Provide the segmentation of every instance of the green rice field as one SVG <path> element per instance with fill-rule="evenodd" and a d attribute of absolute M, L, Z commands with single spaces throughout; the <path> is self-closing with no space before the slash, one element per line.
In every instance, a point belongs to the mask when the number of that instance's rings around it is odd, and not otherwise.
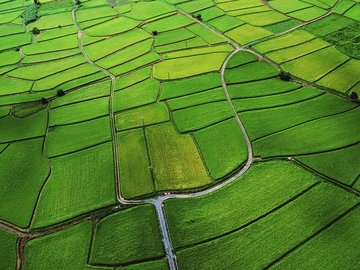
<path fill-rule="evenodd" d="M 299 270 L 360 270 L 360 0 L 0 0 L 0 270 L 243 270 L 254 269 Z"/>

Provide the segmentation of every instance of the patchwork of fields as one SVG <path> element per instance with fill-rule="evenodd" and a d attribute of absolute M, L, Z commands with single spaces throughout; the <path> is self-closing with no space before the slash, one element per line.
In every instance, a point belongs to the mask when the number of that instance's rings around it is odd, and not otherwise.
<path fill-rule="evenodd" d="M 0 270 L 85 270 L 266 269 L 360 269 L 360 82 L 360 0 L 73 0 L 0 0 Z"/>

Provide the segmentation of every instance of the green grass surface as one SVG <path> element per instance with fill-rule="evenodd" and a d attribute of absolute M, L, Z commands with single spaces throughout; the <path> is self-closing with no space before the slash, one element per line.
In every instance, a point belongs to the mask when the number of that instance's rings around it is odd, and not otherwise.
<path fill-rule="evenodd" d="M 65 220 L 115 203 L 115 192 L 114 188 L 115 182 L 111 143 L 106 143 L 79 152 L 56 158 L 51 160 L 52 169 L 52 173 L 41 192 L 34 216 L 33 227 L 42 227 L 57 223 Z"/>
<path fill-rule="evenodd" d="M 150 167 L 150 163 L 145 137 L 144 129 L 136 129 L 118 133 L 118 143 L 120 172 L 121 186 L 121 193 L 124 198 L 131 198 L 153 193 L 155 190 L 152 174 L 152 168 Z"/>
<path fill-rule="evenodd" d="M 283 81 L 278 78 L 272 78 L 260 80 L 253 82 L 242 83 L 234 85 L 228 85 L 227 87 L 229 94 L 231 98 L 248 98 L 259 97 L 277 94 L 285 93 L 301 87 L 301 85 L 293 83 Z"/>
<path fill-rule="evenodd" d="M 155 102 L 158 95 L 160 84 L 159 86 L 159 82 L 151 78 L 117 92 L 116 91 L 114 98 L 114 110 L 119 111 L 151 103 Z"/>
<path fill-rule="evenodd" d="M 358 261 L 359 252 L 358 248 L 360 236 L 359 237 L 360 214 L 359 207 L 336 223 L 331 227 L 320 234 L 319 236 L 302 246 L 292 254 L 270 269 L 290 269 L 294 267 L 298 269 L 308 269 L 316 265 L 320 265 L 325 269 L 342 269 L 350 267 L 358 268 L 360 265 Z"/>
<path fill-rule="evenodd" d="M 219 101 L 223 101 L 226 100 L 225 93 L 224 95 L 224 90 L 221 88 L 217 88 L 210 90 L 181 97 L 168 100 L 167 103 L 169 106 L 171 110 L 176 110 L 184 108 L 203 104 L 204 103 Z"/>
<path fill-rule="evenodd" d="M 236 68 L 231 69 L 227 69 L 225 75 L 226 82 L 229 84 L 240 83 L 251 81 L 270 78 L 277 76 L 279 73 L 277 69 L 276 69 L 268 63 L 264 61 L 257 61 L 240 66 Z"/>
<path fill-rule="evenodd" d="M 359 175 L 359 170 L 357 167 L 360 161 L 360 145 L 356 143 L 356 145 L 333 151 L 311 155 L 301 156 L 296 157 L 296 159 L 317 171 L 323 174 L 347 185 L 352 185 Z"/>
<path fill-rule="evenodd" d="M 14 234 L 1 230 L 0 231 L 0 244 L 1 242 L 0 249 L 0 258 L 2 269 L 7 270 L 11 270 L 16 268 L 16 248 L 17 250 L 16 242 L 17 238 Z"/>
<path fill-rule="evenodd" d="M 333 47 L 327 47 L 329 48 L 322 49 L 318 51 L 286 63 L 282 65 L 285 70 L 296 76 L 300 78 L 308 81 L 313 82 L 319 79 L 328 73 L 336 68 L 347 60 L 349 58 L 339 52 Z M 306 66 L 306 69 L 302 68 Z"/>
<path fill-rule="evenodd" d="M 235 108 L 238 112 L 248 111 L 251 110 L 269 108 L 273 107 L 282 106 L 289 104 L 300 102 L 304 100 L 309 100 L 320 95 L 324 93 L 323 91 L 317 89 L 304 87 L 299 89 L 292 91 L 280 94 L 267 96 L 233 100 L 233 104 Z"/>
<path fill-rule="evenodd" d="M 360 112 L 358 108 L 335 116 L 332 116 L 306 123 L 267 137 L 259 140 L 254 143 L 254 147 L 255 153 L 264 157 L 271 156 L 281 156 L 295 154 L 314 153 L 326 150 L 331 150 L 336 149 L 359 142 L 359 127 L 352 124 L 360 120 Z"/>
<path fill-rule="evenodd" d="M 111 140 L 110 127 L 109 125 L 110 123 L 109 117 L 102 117 L 100 118 L 75 124 L 62 126 L 55 126 L 50 128 L 48 132 L 47 138 L 45 144 L 45 150 L 49 157 L 57 156 L 76 151 Z M 81 134 L 87 138 L 85 141 L 81 135 Z"/>
<path fill-rule="evenodd" d="M 33 239 L 27 242 L 25 248 L 25 258 L 23 268 L 28 270 L 49 269 L 47 270 L 66 269 L 93 269 L 85 265 L 86 264 L 88 253 L 88 249 L 90 245 L 92 227 L 90 221 L 87 221 L 74 226 L 39 238 Z M 59 255 L 59 251 L 61 251 L 61 255 Z"/>
<path fill-rule="evenodd" d="M 227 101 L 220 101 L 216 102 L 208 103 L 187 108 L 179 110 L 173 112 L 173 119 L 178 129 L 182 132 L 192 131 L 197 130 L 216 123 L 231 117 L 233 115 L 231 110 Z"/>
<path fill-rule="evenodd" d="M 210 73 L 180 80 L 170 81 L 162 83 L 162 90 L 160 96 L 160 100 L 165 100 L 171 98 L 183 96 L 199 92 L 210 89 L 216 88 L 221 86 L 220 73 Z"/>
<path fill-rule="evenodd" d="M 156 103 L 149 105 L 129 110 L 120 113 L 116 115 L 116 127 L 118 131 L 128 129 L 145 126 L 167 121 L 169 120 L 169 113 L 165 104 L 163 103 Z"/>
<path fill-rule="evenodd" d="M 109 112 L 109 100 L 108 96 L 103 98 L 95 99 L 78 103 L 71 105 L 64 106 L 54 109 L 50 110 L 49 125 L 52 126 L 71 124 L 88 120 L 107 115 Z"/>
<path fill-rule="evenodd" d="M 230 232 L 248 223 L 270 211 L 277 206 L 285 202 L 306 189 L 317 181 L 315 176 L 303 170 L 291 163 L 283 161 L 272 161 L 274 162 L 261 163 L 253 166 L 246 174 L 227 186 L 217 191 L 201 197 L 186 199 L 166 201 L 165 208 L 174 245 L 176 249 L 183 246 L 199 243 Z"/>
<path fill-rule="evenodd" d="M 283 255 L 289 250 L 300 244 L 306 239 L 333 221 L 340 215 L 344 213 L 358 202 L 356 198 L 330 185 L 325 184 L 321 184 L 278 210 L 246 228 L 194 247 L 177 252 L 177 256 L 179 268 L 188 269 L 211 269 L 224 268 L 231 269 L 239 267 L 246 269 L 263 268 L 279 257 Z"/>
<path fill-rule="evenodd" d="M 216 179 L 224 177 L 236 169 L 247 160 L 247 148 L 245 140 L 240 128 L 234 118 L 230 119 L 197 132 L 194 135 L 204 158 L 211 175 Z"/>
<path fill-rule="evenodd" d="M 46 110 L 42 110 L 38 112 L 27 117 L 21 118 L 16 117 L 12 115 L 9 115 L 0 119 L 0 126 L 6 127 L 0 134 L 0 142 L 6 142 L 42 136 L 45 134 L 47 118 Z"/>
<path fill-rule="evenodd" d="M 109 265 L 126 263 L 146 260 L 151 258 L 164 256 L 161 237 L 156 217 L 154 205 L 142 205 L 124 210 L 109 216 L 99 221 L 96 225 L 90 256 L 90 263 L 95 264 Z"/>
<path fill-rule="evenodd" d="M 180 58 L 164 60 L 163 62 L 158 63 L 153 66 L 153 74 L 154 78 L 162 80 L 171 80 L 184 78 L 202 74 L 213 71 L 219 71 L 228 53 L 213 53 L 211 54 L 197 55 L 189 57 Z M 182 65 L 184 68 L 179 69 Z"/>
<path fill-rule="evenodd" d="M 253 140 L 278 131 L 313 120 L 317 118 L 342 112 L 355 107 L 355 105 L 341 98 L 329 94 L 325 94 L 316 98 L 290 105 L 246 112 L 241 114 L 241 118 L 247 128 L 248 133 L 251 139 Z"/>
<path fill-rule="evenodd" d="M 42 153 L 42 139 L 33 139 L 10 144 L 0 155 L 0 188 L 2 191 L 2 195 L 0 198 L 0 218 L 21 227 L 28 227 L 40 191 L 43 184 L 49 175 L 50 171 L 50 166 L 49 162 Z"/>
<path fill-rule="evenodd" d="M 190 135 L 181 135 L 176 132 L 171 124 L 161 124 L 155 126 L 149 127 L 145 129 L 149 149 L 151 164 L 155 180 L 155 186 L 157 190 L 189 189 L 203 186 L 212 183 L 207 173 L 204 165 L 196 146 Z"/>

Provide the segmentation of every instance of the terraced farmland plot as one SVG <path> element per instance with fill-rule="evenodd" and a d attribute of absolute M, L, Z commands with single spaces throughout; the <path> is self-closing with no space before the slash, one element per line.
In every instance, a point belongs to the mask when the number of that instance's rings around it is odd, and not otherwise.
<path fill-rule="evenodd" d="M 359 225 L 360 185 L 360 89 L 359 0 L 275 0 L 269 1 L 247 0 L 226 1 L 200 0 L 84 0 L 0 1 L 0 269 L 53 270 L 153 270 L 224 269 L 231 270 L 254 269 L 359 269 L 360 245 Z"/>

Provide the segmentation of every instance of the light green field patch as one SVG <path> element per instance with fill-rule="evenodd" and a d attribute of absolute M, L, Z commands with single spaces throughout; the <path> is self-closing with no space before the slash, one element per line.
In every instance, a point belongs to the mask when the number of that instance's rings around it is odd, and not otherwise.
<path fill-rule="evenodd" d="M 98 65 L 107 69 L 116 66 L 123 64 L 138 57 L 147 53 L 151 51 L 152 47 L 153 41 L 152 39 L 147 39 L 149 40 L 142 41 L 128 47 L 112 54 L 96 62 Z"/>
<path fill-rule="evenodd" d="M 308 81 L 313 82 L 317 80 L 337 67 L 346 61 L 349 58 L 339 52 L 333 47 L 328 47 L 310 54 L 286 63 L 282 65 L 285 70 L 298 77 Z"/>
<path fill-rule="evenodd" d="M 169 121 L 169 113 L 165 104 L 163 103 L 156 103 L 129 110 L 116 114 L 116 127 L 118 131 L 122 130 L 151 125 L 162 122 Z"/>
<path fill-rule="evenodd" d="M 74 25 L 70 25 L 72 26 L 61 27 L 61 28 L 48 29 L 40 32 L 40 34 L 36 36 L 37 43 L 38 42 L 44 41 L 48 40 L 61 37 L 66 36 L 73 34 L 75 35 L 77 30 Z"/>
<path fill-rule="evenodd" d="M 18 52 L 14 51 L 8 51 L 6 52 L 0 53 L 0 66 L 10 65 L 18 63 L 22 58 L 20 54 Z"/>
<path fill-rule="evenodd" d="M 85 46 L 85 50 L 91 59 L 95 61 L 99 59 L 109 55 L 115 52 L 131 45 L 137 43 L 150 37 L 150 35 L 144 31 L 140 29 L 136 29 L 118 36 L 111 37 L 103 41 L 98 42 Z"/>
<path fill-rule="evenodd" d="M 163 54 L 163 58 L 166 59 L 184 57 L 192 56 L 196 55 L 213 53 L 224 52 L 229 53 L 234 50 L 232 46 L 228 44 L 223 44 L 225 45 L 220 45 L 208 47 L 198 48 L 191 49 L 174 52 L 167 53 Z"/>
<path fill-rule="evenodd" d="M 112 148 L 112 143 L 105 143 L 79 152 L 56 158 L 51 160 L 52 168 L 52 173 L 45 185 L 40 196 L 35 212 L 32 227 L 38 228 L 54 224 L 65 220 L 115 203 L 116 202 L 114 184 L 115 184 Z"/>
<path fill-rule="evenodd" d="M 222 88 L 215 88 L 215 89 L 189 95 L 182 97 L 177 98 L 168 100 L 167 102 L 171 110 L 176 110 L 188 107 L 199 105 L 205 103 L 217 101 L 226 100 L 226 97 Z"/>
<path fill-rule="evenodd" d="M 232 112 L 227 101 L 218 101 L 220 102 L 215 102 L 203 104 L 196 106 L 183 109 L 179 110 L 173 112 L 173 119 L 178 129 L 182 132 L 192 131 L 197 130 L 216 123 L 231 117 L 232 116 Z"/>
<path fill-rule="evenodd" d="M 182 10 L 186 11 L 188 13 L 192 13 L 198 11 L 214 6 L 214 2 L 211 0 L 197 0 L 199 1 L 195 1 L 187 2 L 183 4 L 179 4 L 178 7 Z"/>
<path fill-rule="evenodd" d="M 331 178 L 350 186 L 354 183 L 358 176 L 359 176 L 360 170 L 357 165 L 360 163 L 360 144 L 356 144 L 356 145 L 344 148 L 329 152 L 320 153 L 312 155 L 308 155 L 300 156 L 296 157 L 296 159 L 319 172 Z"/>
<path fill-rule="evenodd" d="M 234 40 L 241 45 L 245 45 L 249 43 L 265 37 L 271 36 L 273 33 L 262 28 L 254 26 L 248 24 L 244 24 L 236 28 L 225 33 L 226 36 Z"/>
<path fill-rule="evenodd" d="M 39 54 L 29 55 L 24 58 L 21 62 L 23 64 L 32 64 L 42 62 L 47 62 L 64 58 L 76 55 L 81 53 L 79 49 L 77 48 L 73 49 L 71 49 L 62 51 L 52 52 Z"/>
<path fill-rule="evenodd" d="M 85 34 L 89 35 L 90 36 L 108 36 L 117 34 L 125 32 L 130 30 L 136 27 L 139 23 L 140 22 L 124 17 L 119 17 L 113 19 L 91 27 L 84 30 Z"/>
<path fill-rule="evenodd" d="M 64 106 L 54 109 L 50 111 L 49 125 L 52 126 L 71 124 L 79 122 L 88 120 L 99 117 L 109 114 L 109 97 L 104 97 L 106 98 L 101 98 L 69 105 Z"/>
<path fill-rule="evenodd" d="M 328 12 L 326 11 L 328 10 L 322 9 L 314 6 L 312 7 L 301 10 L 292 12 L 287 14 L 287 15 L 299 20 L 306 21 L 310 21 L 322 16 L 323 15 Z"/>
<path fill-rule="evenodd" d="M 162 33 L 159 34 L 155 36 L 155 41 L 154 46 L 160 46 L 170 44 L 170 43 L 174 43 L 185 40 L 195 37 L 195 34 L 194 34 L 185 28 L 180 28 L 174 30 Z"/>
<path fill-rule="evenodd" d="M 157 47 L 156 47 L 155 51 L 158 53 L 164 53 L 173 51 L 177 51 L 186 50 L 192 48 L 208 46 L 208 44 L 202 39 L 198 37 L 194 37 L 194 38 L 189 39 L 173 43 Z"/>
<path fill-rule="evenodd" d="M 315 38 L 315 36 L 305 31 L 300 30 L 296 30 L 298 31 L 291 32 L 282 36 L 273 38 L 267 41 L 265 41 L 255 45 L 254 48 L 259 51 L 263 53 L 267 53 L 268 52 L 277 50 L 292 46 L 309 41 Z"/>
<path fill-rule="evenodd" d="M 227 42 L 227 40 L 222 36 L 210 30 L 199 24 L 194 24 L 188 27 L 187 28 L 187 29 L 195 34 L 208 43 L 212 45 Z"/>
<path fill-rule="evenodd" d="M 346 92 L 358 83 L 360 79 L 360 60 L 352 59 L 336 69 L 326 76 L 320 80 L 317 84 L 334 89 L 341 92 Z"/>
<path fill-rule="evenodd" d="M 160 20 L 149 23 L 143 26 L 143 29 L 149 32 L 156 31 L 160 33 L 166 31 L 172 30 L 187 26 L 193 23 L 194 23 L 191 19 L 183 15 L 177 14 L 172 16 L 161 19 Z"/>
<path fill-rule="evenodd" d="M 110 73 L 111 72 L 116 76 L 122 75 L 122 74 L 137 70 L 137 69 L 148 66 L 148 65 L 158 61 L 160 59 L 159 55 L 152 51 L 128 62 L 116 67 L 110 69 Z"/>
<path fill-rule="evenodd" d="M 269 5 L 273 8 L 282 13 L 287 13 L 311 7 L 311 4 L 307 3 L 303 1 L 297 0 L 290 0 L 292 1 L 284 0 L 277 0 L 269 2 Z"/>
<path fill-rule="evenodd" d="M 5 37 L 1 37 L 0 50 L 0 51 L 13 48 L 19 47 L 31 43 L 31 35 L 27 34 L 22 34 L 10 35 Z"/>
<path fill-rule="evenodd" d="M 195 133 L 195 137 L 210 173 L 215 179 L 219 179 L 229 174 L 239 167 L 243 163 L 247 160 L 247 146 L 240 128 L 234 118 L 228 120 L 204 129 Z"/>
<path fill-rule="evenodd" d="M 272 60 L 278 63 L 280 63 L 294 59 L 305 55 L 319 50 L 329 46 L 331 46 L 331 44 L 322 40 L 323 39 L 316 38 L 305 43 L 287 48 L 275 51 L 273 51 L 265 55 L 268 57 Z"/>
<path fill-rule="evenodd" d="M 59 97 L 51 102 L 51 109 L 68 104 L 72 104 L 77 102 L 89 100 L 95 98 L 106 96 L 110 94 L 110 82 L 109 80 L 98 83 L 92 84 L 82 87 L 79 89 L 70 93 L 67 93 L 65 96 Z"/>
<path fill-rule="evenodd" d="M 126 13 L 127 17 L 142 21 L 150 19 L 159 16 L 175 11 L 175 8 L 165 3 L 157 1 L 153 1 L 151 2 L 138 2 L 133 4 L 130 12 Z"/>
<path fill-rule="evenodd" d="M 59 38 L 33 44 L 25 45 L 27 46 L 22 47 L 22 51 L 27 55 L 56 51 L 60 51 L 68 49 L 73 49 L 78 47 L 78 43 L 77 39 L 75 35 L 71 36 L 67 36 Z"/>
<path fill-rule="evenodd" d="M 356 109 L 344 113 L 316 120 L 296 126 L 278 133 L 273 134 L 258 140 L 253 144 L 255 153 L 258 155 L 265 157 L 274 156 L 282 156 L 308 154 L 337 149 L 359 142 L 360 126 L 352 124 L 360 121 L 360 109 Z"/>
<path fill-rule="evenodd" d="M 241 83 L 258 80 L 272 78 L 278 75 L 279 71 L 267 62 L 265 61 L 257 61 L 255 62 L 251 62 L 241 66 L 231 69 L 227 69 L 225 73 L 225 78 L 226 82 L 231 84 L 234 83 Z"/>
<path fill-rule="evenodd" d="M 136 129 L 118 133 L 118 143 L 119 157 L 121 194 L 124 198 L 128 199 L 150 194 L 154 193 L 155 189 L 148 155 L 144 129 Z"/>
<path fill-rule="evenodd" d="M 147 79 L 150 78 L 151 74 L 151 67 L 147 67 L 140 69 L 133 72 L 120 77 L 117 79 L 116 84 L 115 91 L 134 85 Z"/>
<path fill-rule="evenodd" d="M 114 109 L 116 112 L 119 111 L 139 106 L 155 102 L 158 95 L 160 85 L 159 82 L 151 78 L 144 81 L 124 89 L 116 92 L 114 98 Z"/>
<path fill-rule="evenodd" d="M 110 126 L 110 122 L 108 117 L 103 117 L 97 119 L 75 124 L 63 126 L 57 126 L 50 128 L 48 134 L 46 138 L 45 146 L 46 152 L 49 157 L 57 156 L 72 152 L 81 150 L 89 147 L 95 145 L 111 140 Z M 83 138 L 86 137 L 86 140 Z"/>
<path fill-rule="evenodd" d="M 254 26 L 264 26 L 281 22 L 288 20 L 288 17 L 279 13 L 269 10 L 270 11 L 251 14 L 241 15 L 243 16 L 238 16 L 239 19 L 245 22 Z"/>
<path fill-rule="evenodd" d="M 220 74 L 213 72 L 214 73 L 209 73 L 190 78 L 187 78 L 179 80 L 163 82 L 162 85 L 162 90 L 160 96 L 160 100 L 164 100 L 168 99 L 187 95 L 200 92 L 211 89 L 221 86 Z"/>
<path fill-rule="evenodd" d="M 236 27 L 244 24 L 245 23 L 236 18 L 231 16 L 225 15 L 220 17 L 219 17 L 212 20 L 208 22 L 211 25 L 222 32 L 225 32 L 230 30 Z"/>
<path fill-rule="evenodd" d="M 0 76 L 0 96 L 5 95 L 16 94 L 25 92 L 30 91 L 30 90 L 32 86 L 33 82 L 24 80 L 20 80 L 15 78 L 11 78 L 3 76 Z"/>
<path fill-rule="evenodd" d="M 243 99 L 239 99 L 233 100 L 233 104 L 237 112 L 249 111 L 250 110 L 261 109 L 282 106 L 289 104 L 296 103 L 304 100 L 311 99 L 320 95 L 324 93 L 323 91 L 313 88 L 302 87 L 302 88 L 292 91 L 280 94 L 267 96 L 263 97 L 256 97 Z"/>
<path fill-rule="evenodd" d="M 222 3 L 224 1 L 218 1 L 221 3 L 217 4 L 217 6 L 225 11 L 230 11 L 239 9 L 240 6 L 242 10 L 243 9 L 255 7 L 262 6 L 262 4 L 255 0 L 237 0 L 235 1 L 229 1 L 231 2 L 225 1 L 226 2 Z"/>
<path fill-rule="evenodd" d="M 207 173 L 201 157 L 193 140 L 190 135 L 183 135 L 177 134 L 171 123 L 167 123 L 146 128 L 146 135 L 148 140 L 151 163 L 155 180 L 155 185 L 157 190 L 190 189 L 210 184 L 211 180 Z"/>
<path fill-rule="evenodd" d="M 8 75 L 22 79 L 37 80 L 50 75 L 60 72 L 81 64 L 85 62 L 85 61 L 82 55 L 79 55 L 72 57 L 50 62 L 37 64 L 18 68 L 15 70 L 8 73 Z"/>
<path fill-rule="evenodd" d="M 213 53 L 211 54 L 197 55 L 189 57 L 180 58 L 174 59 L 168 59 L 154 65 L 153 68 L 153 77 L 162 80 L 170 80 L 184 78 L 193 76 L 213 71 L 219 71 L 224 61 L 227 56 L 227 53 Z"/>
<path fill-rule="evenodd" d="M 84 64 L 71 68 L 61 72 L 57 73 L 36 81 L 32 89 L 34 91 L 42 91 L 51 89 L 60 85 L 66 82 L 86 76 L 98 72 L 97 68 L 87 63 L 84 63 Z"/>
<path fill-rule="evenodd" d="M 105 17 L 109 17 L 113 16 L 118 15 L 118 14 L 115 9 L 114 9 L 109 6 L 104 6 L 100 7 L 84 9 L 81 9 L 76 12 L 78 22 L 81 22 L 94 19 Z"/>
<path fill-rule="evenodd" d="M 60 26 L 64 26 L 73 25 L 72 15 L 71 12 L 63 12 L 65 13 L 61 13 L 44 16 L 40 17 L 39 19 L 32 23 L 28 24 L 28 29 L 32 29 L 35 27 L 39 28 L 41 30 L 46 29 L 57 28 L 60 24 Z"/>

